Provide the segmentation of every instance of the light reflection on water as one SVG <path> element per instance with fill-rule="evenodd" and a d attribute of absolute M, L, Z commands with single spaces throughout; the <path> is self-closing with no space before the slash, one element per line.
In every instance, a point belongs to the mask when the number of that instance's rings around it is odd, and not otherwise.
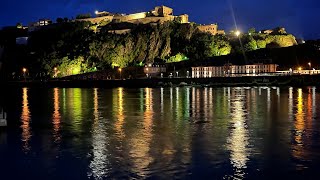
<path fill-rule="evenodd" d="M 69 173 L 70 177 L 99 179 L 112 178 L 146 178 L 150 177 L 159 178 L 173 177 L 178 178 L 196 177 L 235 178 L 243 179 L 263 172 L 273 166 L 277 167 L 276 172 L 302 171 L 313 168 L 312 163 L 320 164 L 320 156 L 316 147 L 320 147 L 320 138 L 316 135 L 320 134 L 319 112 L 317 112 L 317 103 L 320 99 L 319 93 L 315 87 L 297 88 L 268 88 L 264 87 L 240 88 L 229 87 L 216 88 L 176 87 L 174 88 L 157 88 L 127 89 L 123 88 L 109 89 L 67 89 L 53 88 L 48 94 L 34 93 L 35 89 L 22 88 L 21 96 L 20 123 L 22 131 L 21 136 L 23 158 L 27 158 L 26 162 L 33 161 L 34 157 L 29 156 L 30 152 L 39 159 L 47 159 L 50 153 L 38 153 L 38 143 L 45 147 L 53 146 L 45 138 L 50 137 L 58 147 L 60 161 L 55 162 L 57 166 L 65 163 L 69 166 L 77 166 L 82 172 L 86 172 L 85 177 Z M 30 100 L 43 103 L 42 110 L 46 117 L 35 116 L 36 107 L 30 106 Z M 54 170 L 42 169 L 43 172 L 54 171 L 58 174 L 67 174 L 67 170 L 56 169 Z M 51 127 L 48 135 L 42 124 Z M 35 173 L 39 170 L 35 169 L 29 173 Z M 41 151 L 50 151 L 49 147 Z M 45 166 L 41 168 L 50 168 L 53 166 Z M 36 139 L 44 139 L 41 143 Z"/>
<path fill-rule="evenodd" d="M 249 147 L 248 149 L 249 141 L 248 128 L 246 123 L 247 115 L 246 104 L 245 106 L 246 98 L 246 93 L 244 89 L 234 90 L 234 93 L 230 98 L 231 103 L 230 104 L 231 119 L 230 123 L 231 123 L 230 135 L 228 138 L 227 146 L 230 152 L 230 161 L 234 168 L 234 178 L 244 178 L 245 172 L 246 167 L 247 169 L 247 161 L 249 161 Z"/>
<path fill-rule="evenodd" d="M 23 146 L 22 148 L 24 152 L 29 152 L 27 151 L 31 150 L 30 142 L 31 136 L 32 136 L 30 124 L 31 118 L 31 114 L 29 109 L 28 92 L 28 88 L 23 88 L 22 97 L 22 107 L 21 120 L 22 136 L 21 134 L 22 140 L 21 138 L 23 145 L 21 146 Z"/>

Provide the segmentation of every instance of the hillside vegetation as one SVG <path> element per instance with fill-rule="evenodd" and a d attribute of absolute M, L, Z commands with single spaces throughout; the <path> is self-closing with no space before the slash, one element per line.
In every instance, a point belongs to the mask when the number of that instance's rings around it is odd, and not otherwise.
<path fill-rule="evenodd" d="M 42 71 L 51 74 L 56 73 L 60 76 L 68 75 L 106 69 L 114 67 L 142 66 L 147 62 L 152 62 L 156 59 L 161 59 L 167 62 L 176 62 L 190 59 L 195 61 L 206 59 L 216 56 L 227 55 L 233 53 L 239 53 L 243 50 L 247 52 L 268 47 L 288 47 L 296 44 L 295 36 L 288 34 L 262 34 L 254 32 L 243 34 L 238 38 L 233 34 L 211 36 L 212 34 L 202 33 L 197 30 L 197 24 L 192 23 L 188 24 L 183 24 L 171 22 L 160 24 L 133 25 L 130 33 L 124 34 L 117 34 L 109 33 L 108 28 L 115 25 L 107 24 L 101 28 L 100 32 L 96 32 L 95 26 L 87 22 L 69 22 L 55 24 L 34 32 L 30 36 L 28 46 L 24 47 L 14 46 L 7 48 L 7 58 L 12 59 L 22 56 L 27 60 L 24 64 L 40 67 Z M 58 69 L 58 73 L 53 71 L 54 67 Z M 240 46 L 240 39 L 243 46 Z"/>

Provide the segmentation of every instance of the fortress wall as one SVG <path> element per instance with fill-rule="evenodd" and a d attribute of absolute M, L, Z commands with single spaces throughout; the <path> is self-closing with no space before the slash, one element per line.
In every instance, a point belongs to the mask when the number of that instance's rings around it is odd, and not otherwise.
<path fill-rule="evenodd" d="M 142 24 L 155 23 L 160 22 L 158 23 L 163 23 L 169 21 L 173 21 L 175 17 L 173 16 L 168 16 L 164 17 L 148 17 L 141 19 L 132 20 L 128 21 L 128 22 L 136 24 Z"/>
<path fill-rule="evenodd" d="M 101 17 L 92 18 L 82 19 L 78 19 L 75 21 L 85 21 L 89 22 L 88 21 L 92 23 L 93 24 L 97 24 L 101 22 L 102 21 L 111 21 L 113 20 L 113 16 L 105 16 Z"/>

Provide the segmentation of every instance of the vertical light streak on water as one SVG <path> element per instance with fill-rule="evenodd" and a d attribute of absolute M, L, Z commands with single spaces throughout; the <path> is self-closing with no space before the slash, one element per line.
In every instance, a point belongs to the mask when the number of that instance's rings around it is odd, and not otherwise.
<path fill-rule="evenodd" d="M 317 110 L 316 101 L 316 87 L 313 87 L 312 90 L 312 109 L 313 119 L 315 119 Z"/>
<path fill-rule="evenodd" d="M 182 114 L 182 109 L 180 101 L 180 97 L 179 90 L 181 88 L 177 87 L 175 88 L 176 92 L 175 90 L 175 95 L 176 99 L 174 100 L 176 100 L 175 105 L 175 109 L 176 119 L 179 120 L 175 122 L 179 123 L 180 122 Z"/>
<path fill-rule="evenodd" d="M 210 104 L 209 109 L 209 114 L 211 118 L 213 115 L 214 106 L 213 103 L 214 105 L 213 101 L 214 103 L 213 98 L 213 90 L 211 87 L 209 90 L 209 96 L 208 96 Z"/>
<path fill-rule="evenodd" d="M 138 127 L 136 134 L 133 135 L 133 137 L 130 142 L 131 146 L 130 153 L 131 159 L 133 162 L 132 171 L 136 173 L 138 176 L 142 178 L 148 175 L 148 169 L 149 165 L 153 162 L 153 157 L 149 154 L 150 148 L 150 144 L 152 140 L 153 134 L 153 126 L 153 116 L 154 112 L 153 107 L 153 90 L 150 88 L 145 88 L 145 111 L 143 116 L 142 127 Z"/>
<path fill-rule="evenodd" d="M 196 111 L 196 90 L 193 86 L 192 91 L 192 102 L 191 106 L 192 112 L 192 118 L 193 120 L 196 116 L 195 117 Z"/>
<path fill-rule="evenodd" d="M 161 88 L 160 91 L 160 100 L 161 110 L 161 114 L 163 114 L 164 110 L 164 88 Z"/>
<path fill-rule="evenodd" d="M 298 95 L 296 103 L 296 110 L 294 126 L 294 139 L 295 143 L 293 143 L 293 153 L 292 151 L 293 157 L 294 157 L 300 160 L 302 160 L 303 159 L 305 154 L 304 147 L 303 136 L 305 128 L 304 110 L 303 97 L 303 93 L 301 88 L 299 88 L 298 91 Z M 297 169 L 300 169 L 301 167 L 299 163 L 297 163 Z"/>
<path fill-rule="evenodd" d="M 170 87 L 170 109 L 174 108 L 173 107 L 173 89 L 174 88 Z"/>
<path fill-rule="evenodd" d="M 279 111 L 280 109 L 280 88 L 278 86 L 276 90 L 277 90 L 277 94 L 278 106 Z"/>
<path fill-rule="evenodd" d="M 268 112 L 270 112 L 271 106 L 271 90 L 268 86 L 267 91 L 267 106 Z"/>
<path fill-rule="evenodd" d="M 289 108 L 288 112 L 289 118 L 288 116 L 289 122 L 292 122 L 293 120 L 293 115 L 294 117 L 293 110 L 293 89 L 291 86 L 289 89 L 288 102 L 289 100 L 288 105 L 288 110 Z"/>
<path fill-rule="evenodd" d="M 53 134 L 54 142 L 56 143 L 60 143 L 61 139 L 60 129 L 61 123 L 60 105 L 59 96 L 59 90 L 58 88 L 54 88 L 53 93 L 53 97 L 54 109 L 52 117 L 53 130 Z"/>
<path fill-rule="evenodd" d="M 208 112 L 209 108 L 208 105 L 209 107 L 208 102 L 208 88 L 205 88 L 204 91 L 204 98 L 203 96 L 204 102 L 204 106 L 203 104 L 204 109 L 203 107 L 204 113 L 204 121 L 208 121 Z"/>
<path fill-rule="evenodd" d="M 139 96 L 140 104 L 139 102 L 140 106 L 140 112 L 142 113 L 144 110 L 144 92 L 143 88 L 140 88 L 140 98 Z"/>
<path fill-rule="evenodd" d="M 109 146 L 109 137 L 106 130 L 106 120 L 105 122 L 103 118 L 100 118 L 99 107 L 99 90 L 98 88 L 94 88 L 93 95 L 93 99 L 94 105 L 93 114 L 94 120 L 93 118 L 92 137 L 92 153 L 88 155 L 92 157 L 92 158 L 90 162 L 88 176 L 89 178 L 92 177 L 95 179 L 102 179 L 107 178 L 111 169 L 109 159 L 109 150 L 108 152 Z"/>
<path fill-rule="evenodd" d="M 258 88 L 259 92 L 259 96 L 261 96 L 262 92 L 261 88 L 262 89 L 261 87 Z"/>
<path fill-rule="evenodd" d="M 32 134 L 31 133 L 30 123 L 31 119 L 31 114 L 29 109 L 28 92 L 28 88 L 23 88 L 22 99 L 22 111 L 21 118 L 22 126 L 21 124 L 22 131 L 22 135 L 21 139 L 23 144 L 22 146 L 22 150 L 26 153 L 30 151 L 31 149 L 31 147 L 29 143 L 31 139 Z"/>
<path fill-rule="evenodd" d="M 117 119 L 117 120 L 115 124 L 116 131 L 118 136 L 119 140 L 121 140 L 123 139 L 125 135 L 124 133 L 123 126 L 125 117 L 124 112 L 124 101 L 123 103 L 124 96 L 124 92 L 123 88 L 118 88 L 117 91 L 117 99 L 116 101 L 117 105 L 115 110 L 113 111 L 117 113 L 116 115 Z M 122 141 L 118 141 L 120 142 Z"/>
<path fill-rule="evenodd" d="M 228 106 L 229 114 L 230 114 L 231 100 L 231 89 L 229 86 L 227 90 L 228 91 L 227 95 L 228 99 Z"/>
<path fill-rule="evenodd" d="M 65 114 L 66 110 L 66 90 L 67 89 L 63 88 L 63 94 L 62 92 L 63 102 L 63 111 Z"/>
<path fill-rule="evenodd" d="M 190 116 L 190 90 L 191 90 L 188 86 L 185 90 L 186 96 L 185 94 L 186 102 L 184 104 L 184 118 L 189 118 Z"/>
<path fill-rule="evenodd" d="M 201 110 L 200 106 L 201 108 L 201 101 L 202 97 L 200 96 L 201 94 L 200 89 L 197 88 L 196 91 L 196 99 L 195 97 L 196 103 L 196 117 L 197 119 L 201 118 L 201 113 L 200 108 Z"/>
<path fill-rule="evenodd" d="M 249 159 L 250 153 L 250 149 L 248 148 L 249 144 L 249 135 L 247 127 L 246 120 L 247 111 L 245 107 L 245 103 L 246 99 L 244 89 L 237 90 L 236 88 L 235 94 L 231 102 L 230 113 L 231 111 L 231 124 L 232 128 L 231 129 L 230 136 L 228 137 L 227 146 L 230 153 L 230 161 L 234 169 L 234 174 L 233 178 L 238 178 L 243 179 L 245 175 L 245 171 L 247 167 L 247 162 Z"/>

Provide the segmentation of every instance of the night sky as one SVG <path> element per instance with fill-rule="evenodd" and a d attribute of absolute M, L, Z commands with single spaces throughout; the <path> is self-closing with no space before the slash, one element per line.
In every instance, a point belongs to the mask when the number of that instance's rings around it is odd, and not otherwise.
<path fill-rule="evenodd" d="M 218 23 L 221 29 L 228 31 L 235 29 L 234 16 L 236 21 L 238 28 L 244 31 L 251 27 L 255 27 L 258 30 L 272 28 L 279 26 L 286 27 L 287 31 L 300 38 L 309 39 L 320 39 L 320 0 L 226 0 L 162 0 L 1 0 L 0 11 L 0 27 L 14 25 L 18 22 L 22 22 L 25 25 L 40 18 L 49 18 L 55 21 L 57 17 L 74 17 L 78 14 L 90 12 L 93 16 L 95 10 L 105 10 L 110 12 L 131 13 L 151 10 L 154 6 L 161 5 L 165 5 L 174 8 L 174 14 L 177 15 L 185 13 L 189 14 L 190 20 L 201 24 Z"/>

